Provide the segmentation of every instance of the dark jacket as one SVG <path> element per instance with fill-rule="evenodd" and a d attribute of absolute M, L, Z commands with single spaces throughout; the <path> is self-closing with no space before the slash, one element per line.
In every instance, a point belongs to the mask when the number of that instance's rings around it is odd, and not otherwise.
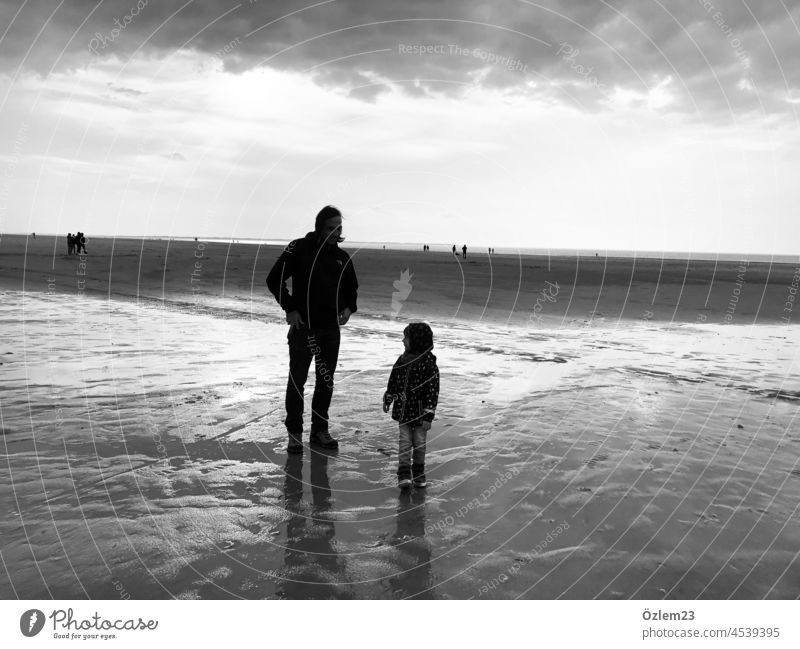
<path fill-rule="evenodd" d="M 391 418 L 402 424 L 418 424 L 422 421 L 433 422 L 438 403 L 439 387 L 439 372 L 434 354 L 428 351 L 420 354 L 406 353 L 398 358 L 393 367 L 383 399 L 386 405 L 394 403 Z"/>
<path fill-rule="evenodd" d="M 315 232 L 310 232 L 303 238 L 294 240 L 288 244 L 270 271 L 266 281 L 269 289 L 285 312 L 298 311 L 308 327 L 338 326 L 338 315 L 346 306 L 353 314 L 357 309 L 357 295 L 358 283 L 350 256 L 336 245 L 330 246 L 318 246 Z M 291 277 L 293 291 L 290 295 L 285 283 Z"/>

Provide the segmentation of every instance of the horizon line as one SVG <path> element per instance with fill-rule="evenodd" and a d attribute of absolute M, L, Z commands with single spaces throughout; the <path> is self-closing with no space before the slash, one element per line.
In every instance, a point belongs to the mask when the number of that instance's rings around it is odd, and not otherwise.
<path fill-rule="evenodd" d="M 487 248 L 501 248 L 511 252 L 498 252 L 493 254 L 516 254 L 551 256 L 551 250 L 565 257 L 565 253 L 574 252 L 576 256 L 586 256 L 609 257 L 609 253 L 625 253 L 624 257 L 635 257 L 641 253 L 649 255 L 662 255 L 665 260 L 667 254 L 677 254 L 685 256 L 702 255 L 695 259 L 712 261 L 719 256 L 747 258 L 747 256 L 774 257 L 786 258 L 793 257 L 800 263 L 800 253 L 785 253 L 763 252 L 675 250 L 639 249 L 532 247 L 500 245 L 496 246 L 483 246 L 479 244 L 472 244 L 466 247 L 473 250 L 473 254 L 488 254 Z M 99 234 L 92 237 L 104 239 L 174 240 L 185 241 L 212 241 L 245 244 L 272 245 L 281 245 L 295 239 L 242 237 L 200 237 L 176 235 L 169 236 L 163 235 L 113 235 Z M 342 244 L 367 244 L 371 246 L 383 245 L 388 246 L 419 246 L 426 245 L 443 247 L 450 253 L 453 244 L 449 243 L 404 242 L 394 241 L 346 241 Z M 0 240 L 4 236 L 32 237 L 33 233 L 6 232 L 0 234 Z M 37 236 L 61 238 L 66 234 L 41 233 Z M 457 252 L 461 252 L 461 247 L 457 245 Z"/>

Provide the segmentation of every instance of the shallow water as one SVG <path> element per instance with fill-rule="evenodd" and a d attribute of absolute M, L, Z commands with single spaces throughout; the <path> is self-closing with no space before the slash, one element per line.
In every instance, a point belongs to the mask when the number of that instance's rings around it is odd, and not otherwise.
<path fill-rule="evenodd" d="M 1 596 L 6 597 L 88 597 L 275 598 L 590 598 L 797 597 L 800 593 L 798 506 L 800 502 L 799 327 L 684 325 L 626 322 L 546 330 L 433 320 L 442 387 L 439 413 L 429 437 L 429 490 L 399 495 L 395 487 L 396 427 L 379 408 L 390 366 L 401 349 L 402 323 L 357 315 L 344 331 L 331 417 L 340 452 L 287 460 L 282 422 L 287 353 L 285 327 L 271 311 L 264 319 L 229 318 L 213 304 L 198 309 L 6 291 L 1 302 L 0 399 L 4 461 L 0 465 Z"/>

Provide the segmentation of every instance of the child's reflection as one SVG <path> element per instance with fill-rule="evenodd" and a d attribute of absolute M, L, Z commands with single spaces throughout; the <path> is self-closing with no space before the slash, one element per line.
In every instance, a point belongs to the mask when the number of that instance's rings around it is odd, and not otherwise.
<path fill-rule="evenodd" d="M 431 569 L 431 551 L 429 542 L 425 539 L 425 493 L 419 489 L 412 492 L 404 491 L 400 493 L 396 521 L 396 529 L 392 537 L 391 544 L 395 546 L 400 554 L 396 573 L 390 580 L 393 596 L 400 598 L 421 599 L 432 599 L 436 597 L 433 584 L 434 582 Z"/>

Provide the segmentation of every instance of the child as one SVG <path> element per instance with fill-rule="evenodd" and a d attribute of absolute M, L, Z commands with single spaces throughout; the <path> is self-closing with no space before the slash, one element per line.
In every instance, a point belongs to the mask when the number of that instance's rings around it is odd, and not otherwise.
<path fill-rule="evenodd" d="M 383 411 L 387 413 L 393 402 L 392 417 L 399 425 L 399 448 L 398 485 L 401 489 L 410 487 L 413 481 L 414 487 L 423 488 L 427 486 L 424 464 L 427 432 L 431 427 L 438 401 L 439 385 L 439 373 L 435 357 L 431 352 L 433 345 L 432 329 L 426 323 L 412 323 L 405 328 L 403 342 L 406 350 L 394 364 L 383 400 Z"/>

